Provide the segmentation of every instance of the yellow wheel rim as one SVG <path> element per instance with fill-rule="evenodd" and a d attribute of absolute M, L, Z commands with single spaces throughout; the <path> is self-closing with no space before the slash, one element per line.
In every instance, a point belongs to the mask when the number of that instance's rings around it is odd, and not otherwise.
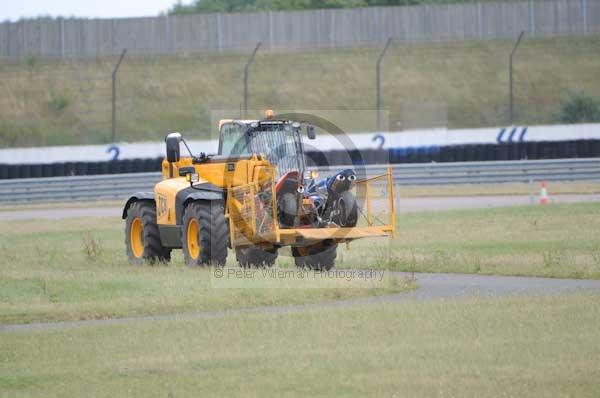
<path fill-rule="evenodd" d="M 197 259 L 200 255 L 201 249 L 199 243 L 199 227 L 197 219 L 191 219 L 187 226 L 187 246 L 189 254 L 193 259 Z"/>
<path fill-rule="evenodd" d="M 140 218 L 135 218 L 132 222 L 130 230 L 130 240 L 132 251 L 134 256 L 140 258 L 143 256 L 144 249 L 143 236 L 143 226 L 142 222 Z"/>

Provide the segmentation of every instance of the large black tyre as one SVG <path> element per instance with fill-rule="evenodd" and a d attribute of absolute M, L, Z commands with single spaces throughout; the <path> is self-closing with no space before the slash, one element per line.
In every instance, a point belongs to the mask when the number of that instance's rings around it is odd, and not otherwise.
<path fill-rule="evenodd" d="M 125 232 L 125 239 L 126 251 L 130 264 L 134 265 L 153 264 L 157 262 L 165 263 L 171 260 L 171 250 L 162 246 L 158 226 L 156 220 L 156 210 L 154 202 L 148 201 L 139 201 L 132 204 L 129 208 L 127 214 Z"/>
<path fill-rule="evenodd" d="M 248 267 L 271 267 L 275 262 L 278 256 L 277 249 L 270 250 L 266 250 L 258 246 L 250 246 L 246 247 L 240 247 L 236 248 L 236 258 L 240 266 L 245 268 Z"/>
<path fill-rule="evenodd" d="M 315 245 L 303 247 L 292 247 L 292 252 L 295 261 L 295 265 L 300 268 L 315 270 L 329 270 L 333 268 L 337 254 L 337 244 L 333 243 L 325 244 L 327 243 L 320 243 Z"/>
<path fill-rule="evenodd" d="M 356 226 L 358 219 L 358 208 L 356 203 L 356 199 L 354 195 L 351 191 L 346 191 L 341 194 L 336 206 L 337 213 L 335 217 L 333 217 L 333 221 L 341 227 L 352 227 Z"/>
<path fill-rule="evenodd" d="M 183 217 L 182 245 L 185 263 L 189 266 L 207 265 L 220 266 L 224 266 L 227 258 L 229 241 L 229 231 L 227 222 L 224 215 L 224 207 L 222 201 L 193 201 L 185 209 Z"/>

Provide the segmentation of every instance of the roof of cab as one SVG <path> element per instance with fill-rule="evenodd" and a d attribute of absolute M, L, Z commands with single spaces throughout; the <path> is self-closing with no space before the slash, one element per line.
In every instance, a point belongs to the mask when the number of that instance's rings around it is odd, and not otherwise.
<path fill-rule="evenodd" d="M 251 119 L 221 119 L 219 122 L 219 131 L 223 125 L 223 124 L 235 122 L 236 123 L 244 124 L 259 123 L 285 123 L 285 121 L 284 120 L 274 119 L 264 119 L 260 120 L 256 119 L 249 120 Z"/>

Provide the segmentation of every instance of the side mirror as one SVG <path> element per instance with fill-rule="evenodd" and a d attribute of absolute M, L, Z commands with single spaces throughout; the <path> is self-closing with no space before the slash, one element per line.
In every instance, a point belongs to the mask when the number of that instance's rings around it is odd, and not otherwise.
<path fill-rule="evenodd" d="M 179 161 L 180 157 L 180 144 L 182 137 L 180 133 L 175 132 L 167 135 L 165 139 L 166 147 L 166 151 L 167 161 L 171 163 Z"/>
<path fill-rule="evenodd" d="M 307 133 L 307 137 L 312 140 L 314 140 L 316 137 L 315 127 L 312 125 L 307 125 L 306 127 Z"/>

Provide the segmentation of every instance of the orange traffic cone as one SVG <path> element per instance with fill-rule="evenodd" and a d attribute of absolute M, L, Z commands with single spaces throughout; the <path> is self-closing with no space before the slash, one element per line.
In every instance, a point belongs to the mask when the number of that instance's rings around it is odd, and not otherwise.
<path fill-rule="evenodd" d="M 546 183 L 545 181 L 541 181 L 541 186 L 539 202 L 540 205 L 545 205 L 549 203 L 549 199 L 547 189 Z"/>

